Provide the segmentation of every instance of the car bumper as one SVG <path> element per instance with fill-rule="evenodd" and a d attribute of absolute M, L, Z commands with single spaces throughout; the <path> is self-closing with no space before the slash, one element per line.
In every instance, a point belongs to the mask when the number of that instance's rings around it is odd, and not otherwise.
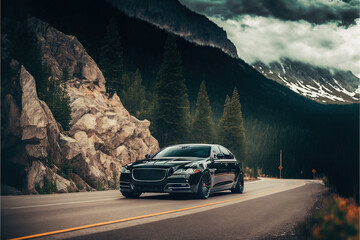
<path fill-rule="evenodd" d="M 130 174 L 121 174 L 120 179 L 120 191 L 130 192 L 128 191 L 137 192 L 146 192 L 169 193 L 196 193 L 198 188 L 198 183 L 200 178 L 200 174 L 184 175 L 175 176 L 171 176 L 161 181 L 148 182 L 138 181 L 131 178 Z"/>

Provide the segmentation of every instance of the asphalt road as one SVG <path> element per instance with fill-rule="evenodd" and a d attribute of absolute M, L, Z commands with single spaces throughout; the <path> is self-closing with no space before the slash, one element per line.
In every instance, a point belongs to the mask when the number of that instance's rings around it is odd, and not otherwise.
<path fill-rule="evenodd" d="M 183 198 L 172 199 L 166 194 L 144 194 L 138 199 L 126 199 L 116 190 L 112 191 L 26 196 L 7 196 L 1 197 L 1 239 L 35 236 L 44 232 L 43 239 L 170 239 L 259 239 L 283 234 L 290 231 L 295 224 L 303 219 L 324 187 L 319 181 L 309 180 L 284 180 L 264 178 L 258 181 L 250 182 L 245 182 L 245 192 L 241 194 L 233 194 L 229 191 L 213 194 L 207 200 Z M 56 235 L 48 233 L 53 231 L 57 231 Z"/>

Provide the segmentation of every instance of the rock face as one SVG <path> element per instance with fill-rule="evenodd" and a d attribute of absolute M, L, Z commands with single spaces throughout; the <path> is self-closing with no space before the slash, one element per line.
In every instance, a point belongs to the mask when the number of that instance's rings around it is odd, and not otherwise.
<path fill-rule="evenodd" d="M 236 47 L 227 37 L 226 32 L 204 16 L 190 10 L 185 6 L 181 4 L 178 0 L 159 0 L 155 1 L 151 0 L 106 0 L 130 17 L 135 17 L 148 22 L 158 27 L 180 36 L 189 41 L 197 44 L 215 47 L 219 48 L 234 58 L 238 58 Z"/>
<path fill-rule="evenodd" d="M 54 183 L 58 192 L 63 192 L 76 191 L 77 189 L 75 182 L 64 178 L 57 174 L 59 170 L 55 165 L 62 165 L 62 151 L 58 142 L 60 131 L 58 126 L 49 108 L 43 101 L 39 100 L 37 96 L 35 79 L 22 65 L 19 70 L 18 79 L 21 90 L 21 110 L 10 94 L 6 96 L 7 102 L 5 106 L 8 106 L 9 111 L 5 123 L 9 128 L 9 135 L 12 135 L 15 140 L 11 145 L 21 145 L 19 154 L 15 156 L 14 162 L 25 166 L 27 174 L 26 179 L 26 185 L 23 190 L 28 193 L 37 193 L 36 189 L 42 189 L 45 181 L 50 181 Z"/>
<path fill-rule="evenodd" d="M 150 122 L 146 120 L 141 121 L 130 115 L 124 107 L 116 94 L 110 98 L 106 95 L 105 86 L 105 80 L 99 68 L 75 37 L 66 35 L 35 18 L 30 18 L 28 22 L 28 28 L 34 32 L 39 44 L 44 61 L 51 67 L 52 76 L 55 80 L 61 77 L 63 67 L 68 67 L 71 79 L 67 83 L 67 91 L 70 98 L 71 114 L 72 118 L 70 130 L 65 132 L 59 126 L 45 102 L 39 100 L 36 90 L 36 80 L 23 66 L 19 67 L 18 75 L 21 91 L 21 106 L 18 106 L 11 95 L 6 97 L 7 119 L 6 123 L 9 127 L 10 135 L 15 136 L 14 144 L 22 145 L 22 164 L 26 166 L 26 183 L 22 191 L 30 193 L 36 193 L 50 182 L 57 192 L 66 192 L 97 188 L 105 189 L 114 187 L 124 164 L 141 159 L 148 153 L 155 153 L 159 148 L 157 140 L 151 136 L 149 129 Z"/>
<path fill-rule="evenodd" d="M 60 156 L 59 154 L 61 151 L 56 139 L 60 132 L 56 122 L 49 108 L 45 103 L 38 99 L 35 80 L 27 71 L 23 66 L 21 66 L 19 79 L 22 92 L 22 110 L 20 120 L 20 126 L 22 130 L 21 141 L 27 144 L 25 145 L 27 156 L 34 159 L 47 159 L 50 150 L 53 154 L 56 155 L 56 160 L 57 164 L 60 160 Z M 52 149 L 50 149 L 50 145 Z"/>
<path fill-rule="evenodd" d="M 39 45 L 40 43 L 43 60 L 51 67 L 52 75 L 55 77 L 60 77 L 62 73 L 62 67 L 67 66 L 71 75 L 73 76 L 73 82 L 78 81 L 82 84 L 87 84 L 87 86 L 97 85 L 97 90 L 105 94 L 105 78 L 93 59 L 89 56 L 80 42 L 73 36 L 66 35 L 51 27 L 47 24 L 35 18 L 30 18 L 28 21 L 28 27 L 36 34 L 37 40 Z"/>

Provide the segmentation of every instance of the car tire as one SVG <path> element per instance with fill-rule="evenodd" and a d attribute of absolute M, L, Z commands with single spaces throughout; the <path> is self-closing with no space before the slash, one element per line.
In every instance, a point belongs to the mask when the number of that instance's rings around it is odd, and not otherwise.
<path fill-rule="evenodd" d="M 242 174 L 241 174 L 238 179 L 234 188 L 231 189 L 231 192 L 234 193 L 243 193 L 244 189 L 244 178 Z"/>
<path fill-rule="evenodd" d="M 143 193 L 139 192 L 133 192 L 121 191 L 122 195 L 126 198 L 136 198 L 141 197 L 139 196 Z"/>
<path fill-rule="evenodd" d="M 197 193 L 197 197 L 201 199 L 206 199 L 209 197 L 211 189 L 211 176 L 209 172 L 207 171 L 205 171 L 202 175 L 199 181 L 199 184 Z"/>

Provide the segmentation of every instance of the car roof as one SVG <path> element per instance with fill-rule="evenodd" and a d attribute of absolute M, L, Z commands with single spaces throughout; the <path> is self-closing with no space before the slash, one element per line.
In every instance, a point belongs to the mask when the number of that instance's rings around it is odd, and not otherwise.
<path fill-rule="evenodd" d="M 196 143 L 188 143 L 186 144 L 179 144 L 168 146 L 167 147 L 183 146 L 214 146 L 219 144 L 212 144 Z"/>

